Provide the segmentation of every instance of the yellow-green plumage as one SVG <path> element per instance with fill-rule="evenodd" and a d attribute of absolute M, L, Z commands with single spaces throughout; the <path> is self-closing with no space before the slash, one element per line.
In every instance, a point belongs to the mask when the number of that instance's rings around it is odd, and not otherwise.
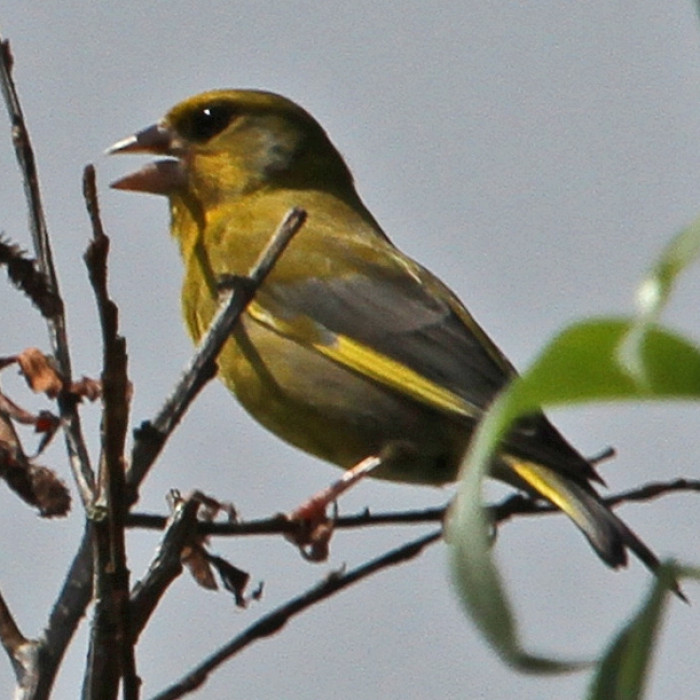
<path fill-rule="evenodd" d="M 445 420 L 445 416 L 402 396 L 330 359 L 322 353 L 288 336 L 292 333 L 302 335 L 308 343 L 335 346 L 340 339 L 319 328 L 304 315 L 285 314 L 283 303 L 269 297 L 263 288 L 219 358 L 220 376 L 246 409 L 267 428 L 298 447 L 344 467 L 350 467 L 370 453 L 381 450 L 390 434 L 394 440 L 404 440 L 408 433 L 414 440 L 422 432 L 422 448 L 411 460 L 403 459 L 396 474 L 390 465 L 379 469 L 379 475 L 419 482 L 442 483 L 453 479 L 465 444 L 464 431 Z M 303 208 L 315 206 L 300 193 L 285 190 L 272 196 L 244 198 L 236 205 L 221 206 L 196 236 L 197 242 L 181 239 L 186 270 L 182 300 L 186 323 L 195 341 L 205 332 L 217 307 L 216 282 L 223 274 L 246 274 L 293 201 Z M 360 274 L 349 264 L 351 249 L 357 266 L 373 263 L 377 245 L 387 245 L 366 222 L 344 203 L 334 203 L 332 215 L 326 220 L 311 214 L 302 232 L 294 239 L 269 277 L 266 287 L 277 289 L 304 283 L 310 268 L 319 284 Z M 339 220 L 350 222 L 354 239 L 335 236 L 333 226 Z M 386 273 L 406 275 L 408 268 L 387 256 Z M 431 457 L 445 453 L 453 457 L 448 464 L 437 466 L 423 460 L 427 451 Z M 285 335 L 274 328 L 275 322 L 290 327 Z M 174 205 L 174 223 L 179 219 L 178 206 Z M 175 225 L 172 230 L 200 230 Z M 230 235 L 241 230 L 242 236 Z"/>
<path fill-rule="evenodd" d="M 405 481 L 438 484 L 453 481 L 476 424 L 496 393 L 514 376 L 514 369 L 450 290 L 433 275 L 395 248 L 357 196 L 349 170 L 318 123 L 297 105 L 278 95 L 254 91 L 223 90 L 205 93 L 178 104 L 158 124 L 113 147 L 114 152 L 147 152 L 175 157 L 176 162 L 161 162 L 120 180 L 115 187 L 168 195 L 174 234 L 186 265 L 182 301 L 187 327 L 195 341 L 205 332 L 217 307 L 217 281 L 225 275 L 245 275 L 290 207 L 305 208 L 309 217 L 254 298 L 219 358 L 219 375 L 243 406 L 272 432 L 300 448 L 346 468 L 373 454 L 385 459 L 375 476 Z M 551 501 L 571 517 L 608 565 L 625 564 L 628 547 L 653 570 L 659 565 L 655 556 L 600 500 L 590 482 L 599 479 L 590 463 L 570 446 L 540 412 L 519 422 L 505 442 L 494 475 Z"/>

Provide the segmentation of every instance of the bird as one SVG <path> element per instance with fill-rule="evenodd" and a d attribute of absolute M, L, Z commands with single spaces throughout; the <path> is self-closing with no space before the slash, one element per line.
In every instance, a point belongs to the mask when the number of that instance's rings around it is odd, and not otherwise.
<path fill-rule="evenodd" d="M 187 329 L 195 342 L 205 333 L 218 307 L 221 278 L 246 275 L 284 216 L 293 207 L 304 209 L 308 218 L 249 303 L 218 358 L 218 375 L 252 417 L 286 442 L 347 470 L 369 458 L 378 459 L 372 477 L 417 484 L 443 485 L 454 481 L 477 425 L 497 395 L 517 376 L 515 369 L 458 298 L 439 278 L 395 247 L 358 195 L 349 167 L 320 124 L 308 112 L 287 97 L 260 90 L 219 89 L 202 93 L 179 102 L 157 123 L 113 144 L 108 154 L 144 153 L 163 157 L 112 183 L 114 189 L 165 195 L 169 201 L 172 235 L 179 246 L 185 269 L 181 304 Z M 539 410 L 516 421 L 494 456 L 491 475 L 562 510 L 585 536 L 598 556 L 613 569 L 627 564 L 629 549 L 654 573 L 660 568 L 658 557 L 603 501 L 595 486 L 604 484 L 593 463 L 580 454 Z"/>

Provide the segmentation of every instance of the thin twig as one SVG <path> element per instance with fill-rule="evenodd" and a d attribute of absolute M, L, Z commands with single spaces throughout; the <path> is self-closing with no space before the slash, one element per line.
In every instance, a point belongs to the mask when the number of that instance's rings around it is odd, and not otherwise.
<path fill-rule="evenodd" d="M 129 572 L 127 567 L 124 525 L 125 505 L 125 478 L 124 451 L 128 426 L 130 389 L 127 373 L 126 341 L 118 332 L 118 308 L 109 296 L 107 285 L 107 261 L 109 242 L 101 224 L 96 190 L 94 166 L 84 168 L 84 194 L 93 229 L 93 238 L 85 254 L 85 260 L 97 303 L 103 338 L 103 368 L 101 377 L 103 402 L 102 441 L 97 499 L 94 508 L 97 512 L 105 510 L 107 518 L 98 517 L 94 522 L 95 580 L 96 605 L 84 694 L 86 699 L 116 697 L 121 677 L 125 700 L 138 700 L 139 690 L 130 623 L 129 588 Z"/>
<path fill-rule="evenodd" d="M 257 260 L 248 277 L 232 280 L 233 290 L 225 294 L 219 309 L 177 386 L 156 417 L 139 429 L 132 453 L 131 465 L 127 474 L 127 483 L 134 488 L 140 484 L 170 435 L 199 391 L 216 374 L 215 360 L 246 307 L 293 237 L 302 228 L 307 214 L 301 209 L 295 208 L 289 211 Z"/>
<path fill-rule="evenodd" d="M 156 696 L 151 700 L 176 700 L 202 686 L 214 670 L 253 642 L 276 633 L 293 617 L 314 604 L 355 582 L 389 566 L 406 561 L 420 553 L 424 547 L 440 539 L 443 533 L 439 530 L 398 548 L 350 572 L 333 576 L 261 618 L 200 664 L 176 683 Z M 700 491 L 700 480 L 678 479 L 672 482 L 651 484 L 615 495 L 604 500 L 611 508 L 627 501 L 644 500 L 679 491 Z M 445 508 L 438 508 L 416 513 L 380 514 L 376 516 L 365 513 L 350 518 L 338 519 L 337 526 L 356 527 L 399 520 L 409 522 L 432 520 L 443 517 Z M 504 521 L 517 514 L 545 514 L 556 511 L 551 507 L 524 497 L 515 496 L 491 508 L 495 521 Z M 216 527 L 212 524 L 199 524 L 203 532 L 221 534 L 229 528 L 237 534 L 258 534 L 264 530 L 272 531 L 275 527 L 279 531 L 286 527 L 282 518 L 278 517 L 255 523 L 239 524 L 226 524 Z"/>
<path fill-rule="evenodd" d="M 338 516 L 333 519 L 333 529 L 353 529 L 383 525 L 422 524 L 441 521 L 446 511 L 446 505 L 422 510 L 395 512 L 373 513 L 367 509 L 355 515 Z M 195 532 L 201 536 L 254 536 L 280 534 L 294 534 L 299 526 L 282 513 L 268 518 L 239 522 L 198 522 Z M 161 515 L 142 513 L 130 513 L 127 517 L 126 526 L 129 528 L 151 530 L 163 530 L 167 522 L 167 518 Z"/>
<path fill-rule="evenodd" d="M 615 507 L 623 503 L 653 500 L 661 496 L 680 491 L 700 491 L 700 480 L 683 478 L 679 478 L 670 482 L 651 482 L 639 487 L 622 492 L 604 499 L 604 502 L 610 507 Z"/>
<path fill-rule="evenodd" d="M 22 174 L 35 255 L 39 269 L 46 279 L 47 293 L 56 299 L 55 313 L 48 314 L 47 323 L 52 349 L 62 375 L 70 385 L 71 367 L 64 313 L 43 210 L 34 155 L 21 107 L 12 77 L 12 58 L 9 43 L 0 36 L 0 85 L 12 127 L 12 135 L 16 155 Z M 22 649 L 22 665 L 29 670 L 14 692 L 17 699 L 46 700 L 49 696 L 58 666 L 90 599 L 91 587 L 91 562 L 86 553 L 87 538 L 84 538 L 51 614 L 43 639 L 29 641 Z M 92 499 L 93 474 L 80 423 L 75 397 L 65 392 L 57 397 L 72 472 L 84 503 L 89 504 Z"/>
<path fill-rule="evenodd" d="M 172 515 L 167 521 L 164 535 L 160 542 L 155 556 L 142 580 L 136 583 L 131 594 L 131 606 L 132 624 L 131 629 L 135 643 L 157 605 L 169 586 L 182 571 L 181 555 L 184 545 L 196 530 L 197 520 L 196 520 L 200 502 L 197 496 L 175 502 Z"/>
<path fill-rule="evenodd" d="M 421 524 L 442 521 L 448 505 L 418 510 L 380 513 L 372 513 L 367 509 L 355 515 L 338 516 L 333 520 L 334 529 L 352 529 L 385 525 L 398 525 Z M 271 517 L 245 522 L 198 522 L 196 533 L 203 536 L 249 536 L 294 533 L 296 525 L 283 515 L 276 515 Z M 700 491 L 700 480 L 680 478 L 669 482 L 653 482 L 638 488 L 618 493 L 604 499 L 604 503 L 613 508 L 625 503 L 649 500 L 674 493 L 686 491 L 692 492 Z M 562 513 L 559 509 L 543 501 L 536 501 L 526 495 L 516 494 L 495 505 L 488 506 L 490 521 L 494 523 L 502 523 L 515 516 L 544 515 Z M 142 513 L 132 513 L 127 516 L 126 527 L 153 530 L 163 530 L 167 521 L 165 516 Z"/>
<path fill-rule="evenodd" d="M 48 700 L 55 677 L 66 650 L 92 598 L 92 588 L 91 523 L 87 527 L 67 575 L 60 593 L 52 609 L 47 627 L 42 636 L 42 659 L 39 691 L 33 696 L 33 700 Z"/>
<path fill-rule="evenodd" d="M 0 642 L 5 650 L 15 670 L 16 678 L 21 683 L 23 677 L 28 671 L 19 660 L 19 652 L 21 647 L 27 643 L 27 638 L 21 633 L 9 608 L 0 592 Z"/>
<path fill-rule="evenodd" d="M 389 567 L 404 563 L 420 555 L 425 548 L 442 538 L 442 530 L 437 530 L 388 552 L 350 571 L 330 574 L 325 580 L 262 617 L 204 661 L 176 683 L 152 698 L 152 700 L 176 700 L 200 687 L 214 670 L 246 647 L 258 640 L 277 633 L 295 616 L 322 600 L 327 598 L 357 582 Z"/>
<path fill-rule="evenodd" d="M 0 599 L 0 636 L 13 664 L 17 680 L 17 685 L 14 696 L 15 700 L 48 700 L 60 662 L 90 599 L 91 585 L 89 547 L 89 537 L 85 535 L 78 553 L 71 567 L 58 600 L 51 614 L 49 624 L 43 635 L 38 639 L 25 639 L 18 630 L 4 600 Z"/>
<path fill-rule="evenodd" d="M 46 277 L 49 292 L 57 298 L 61 299 L 47 228 L 42 205 L 35 159 L 28 131 L 12 76 L 12 57 L 9 42 L 0 37 L 0 85 L 12 127 L 12 135 L 16 155 L 22 174 L 35 255 L 40 269 Z M 85 503 L 89 502 L 87 495 L 93 480 L 89 457 L 82 432 L 75 400 L 66 396 L 59 396 L 59 407 L 64 428 L 71 466 L 78 488 Z M 46 319 L 53 352 L 62 374 L 69 383 L 72 375 L 65 320 L 61 304 L 58 313 Z"/>
<path fill-rule="evenodd" d="M 679 478 L 669 482 L 652 482 L 639 487 L 618 493 L 601 499 L 608 507 L 613 508 L 628 502 L 635 502 L 651 500 L 662 496 L 684 491 L 693 492 L 700 491 L 700 480 Z M 501 503 L 491 507 L 492 519 L 493 523 L 501 523 L 516 515 L 533 515 L 561 513 L 559 509 L 548 503 L 540 500 L 536 501 L 521 494 L 517 494 L 508 498 Z"/>
<path fill-rule="evenodd" d="M 46 275 L 50 291 L 60 297 L 56 273 L 43 209 L 35 160 L 22 110 L 12 77 L 12 57 L 9 41 L 0 38 L 0 82 L 12 127 L 12 135 L 16 155 L 23 177 L 24 190 L 30 217 L 30 228 L 35 251 L 40 269 Z M 49 319 L 49 325 L 56 354 L 62 373 L 66 376 L 70 376 L 70 360 L 65 329 L 65 320 L 62 313 Z"/>

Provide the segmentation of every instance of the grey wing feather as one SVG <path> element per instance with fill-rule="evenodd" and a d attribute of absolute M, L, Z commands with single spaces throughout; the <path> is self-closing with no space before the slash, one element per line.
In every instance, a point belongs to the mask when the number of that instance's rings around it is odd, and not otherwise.
<path fill-rule="evenodd" d="M 334 333 L 350 337 L 399 362 L 479 408 L 486 409 L 496 395 L 516 373 L 508 361 L 488 338 L 452 293 L 427 271 L 416 267 L 421 276 L 410 274 L 377 275 L 357 274 L 329 279 L 309 277 L 295 283 L 267 284 L 261 292 L 261 302 L 269 295 L 276 310 L 284 309 L 290 318 L 298 314 L 306 316 Z M 522 457 L 546 464 L 569 474 L 584 486 L 591 479 L 602 481 L 588 461 L 573 449 L 541 412 L 519 420 L 507 440 L 507 449 Z"/>
<path fill-rule="evenodd" d="M 411 277 L 385 279 L 379 284 L 367 276 L 355 275 L 351 277 L 331 279 L 308 278 L 302 282 L 267 288 L 277 300 L 276 308 L 286 308 L 290 313 L 303 313 L 333 332 L 350 337 L 404 364 L 428 379 L 450 390 L 470 403 L 485 408 L 511 376 L 510 367 L 500 364 L 484 348 L 448 303 L 429 294 L 423 286 Z"/>

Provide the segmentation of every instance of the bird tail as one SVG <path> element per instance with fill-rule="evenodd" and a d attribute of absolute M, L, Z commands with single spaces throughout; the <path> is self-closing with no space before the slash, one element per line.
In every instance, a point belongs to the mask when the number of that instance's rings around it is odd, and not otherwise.
<path fill-rule="evenodd" d="M 546 466 L 506 454 L 500 457 L 531 489 L 565 513 L 583 533 L 602 560 L 611 567 L 616 568 L 627 565 L 627 550 L 632 551 L 648 569 L 657 575 L 660 565 L 658 558 L 623 521 L 614 514 L 603 502 L 593 489 L 578 483 Z M 673 580 L 671 587 L 678 596 L 686 600 L 677 583 Z"/>

